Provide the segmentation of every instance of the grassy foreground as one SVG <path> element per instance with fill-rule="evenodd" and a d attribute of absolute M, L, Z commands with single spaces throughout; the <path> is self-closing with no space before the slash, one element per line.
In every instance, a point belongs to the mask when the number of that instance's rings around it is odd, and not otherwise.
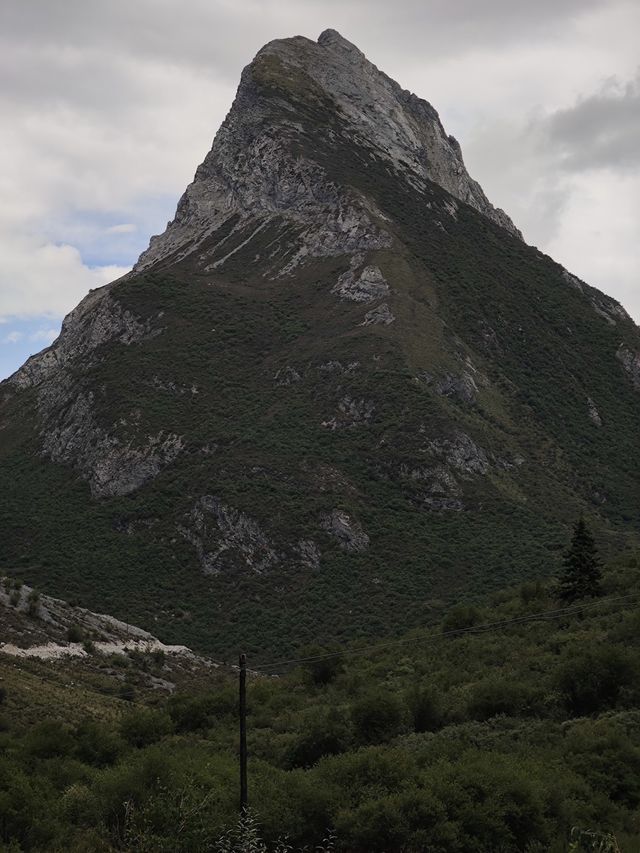
<path fill-rule="evenodd" d="M 250 799 L 263 837 L 269 845 L 286 836 L 295 847 L 319 845 L 334 829 L 337 850 L 436 852 L 614 850 L 613 837 L 623 853 L 640 850 L 640 555 L 628 553 L 607 568 L 605 597 L 573 613 L 553 614 L 559 605 L 549 584 L 527 584 L 494 597 L 491 609 L 460 607 L 449 612 L 441 627 L 370 651 L 353 646 L 345 655 L 307 662 L 275 677 L 256 673 L 249 682 Z M 149 672 L 161 679 L 164 662 L 138 655 L 53 662 L 17 661 L 0 654 L 0 850 L 9 851 L 206 851 L 231 849 L 219 840 L 236 822 L 238 765 L 236 678 L 227 671 L 193 672 L 172 695 L 149 687 Z M 485 631 L 481 625 L 507 620 L 511 623 Z M 549 617 L 515 621 L 545 611 Z"/>

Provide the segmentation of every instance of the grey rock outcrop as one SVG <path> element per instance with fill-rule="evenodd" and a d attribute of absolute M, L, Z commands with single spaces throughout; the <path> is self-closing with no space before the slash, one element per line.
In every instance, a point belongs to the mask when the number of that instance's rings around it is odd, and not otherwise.
<path fill-rule="evenodd" d="M 278 370 L 274 377 L 275 384 L 279 386 L 284 386 L 284 387 L 299 383 L 302 378 L 299 372 L 291 366 L 287 365 L 287 366 Z"/>
<path fill-rule="evenodd" d="M 363 268 L 358 275 L 351 269 L 341 275 L 331 292 L 337 295 L 341 298 L 356 302 L 367 303 L 376 301 L 383 297 L 388 295 L 390 290 L 389 285 L 379 268 L 373 265 L 369 265 Z"/>
<path fill-rule="evenodd" d="M 383 303 L 372 309 L 366 313 L 363 321 L 360 325 L 364 326 L 377 325 L 389 325 L 395 321 L 395 317 L 386 303 Z"/>
<path fill-rule="evenodd" d="M 475 377 L 468 371 L 463 371 L 459 377 L 449 373 L 445 374 L 436 380 L 430 379 L 429 385 L 432 381 L 436 391 L 439 395 L 451 398 L 456 398 L 462 402 L 471 405 L 475 403 L 477 395 L 479 391 Z"/>
<path fill-rule="evenodd" d="M 375 410 L 375 404 L 370 400 L 361 398 L 357 399 L 346 394 L 338 403 L 338 410 L 335 416 L 330 419 L 323 421 L 321 425 L 332 430 L 366 425 L 370 423 Z"/>
<path fill-rule="evenodd" d="M 36 386 L 51 377 L 70 364 L 91 357 L 100 345 L 115 340 L 125 345 L 135 343 L 150 335 L 152 331 L 149 323 L 142 323 L 121 305 L 112 295 L 113 283 L 89 293 L 64 319 L 60 335 L 53 344 L 27 360 L 25 364 L 9 378 L 8 382 L 19 388 L 26 388 Z"/>
<path fill-rule="evenodd" d="M 355 553 L 364 552 L 369 546 L 369 537 L 364 531 L 361 525 L 346 512 L 339 509 L 335 509 L 321 517 L 321 526 L 323 530 L 336 539 L 343 550 Z"/>
<path fill-rule="evenodd" d="M 258 574 L 263 573 L 277 564 L 279 559 L 268 538 L 259 523 L 243 512 L 226 505 L 217 497 L 205 495 L 195 504 L 182 525 L 178 529 L 182 536 L 194 546 L 203 572 L 212 575 L 233 569 L 239 565 Z"/>
<path fill-rule="evenodd" d="M 160 328 L 153 329 L 150 321 L 142 322 L 122 306 L 112 294 L 112 284 L 91 292 L 64 320 L 60 336 L 52 345 L 30 359 L 7 380 L 9 385 L 20 389 L 35 388 L 43 454 L 54 461 L 69 464 L 88 482 L 93 497 L 104 497 L 128 494 L 156 477 L 160 470 L 176 458 L 184 446 L 181 437 L 173 433 L 160 431 L 154 434 L 141 434 L 135 429 L 135 440 L 119 436 L 115 424 L 111 431 L 97 421 L 95 409 L 95 392 L 84 387 L 82 376 L 99 358 L 99 349 L 102 345 L 115 342 L 128 347 L 161 332 Z"/>
<path fill-rule="evenodd" d="M 590 419 L 596 427 L 600 428 L 603 424 L 602 419 L 595 403 L 590 396 L 587 399 L 588 414 Z"/>
<path fill-rule="evenodd" d="M 67 463 L 76 469 L 89 484 L 93 498 L 106 497 L 129 494 L 156 477 L 162 468 L 174 460 L 183 448 L 182 438 L 171 432 L 142 436 L 137 444 L 124 441 L 99 425 L 94 415 L 93 392 L 78 391 L 68 376 L 62 372 L 56 380 L 44 383 L 39 400 L 39 405 L 43 420 L 43 453 L 55 462 Z M 60 403 L 68 403 L 61 414 L 57 408 Z"/>
<path fill-rule="evenodd" d="M 627 322 L 631 319 L 629 315 L 622 305 L 616 300 L 596 290 L 583 282 L 577 277 L 562 267 L 561 272 L 562 279 L 569 285 L 580 292 L 590 303 L 594 311 L 610 325 L 615 326 L 619 322 Z"/>
<path fill-rule="evenodd" d="M 634 352 L 624 344 L 621 344 L 616 352 L 616 356 L 621 363 L 624 370 L 630 378 L 635 389 L 640 391 L 640 352 Z"/>
<path fill-rule="evenodd" d="M 280 216 L 300 230 L 294 255 L 283 268 L 273 270 L 274 275 L 288 273 L 305 258 L 360 253 L 391 246 L 392 241 L 381 215 L 370 199 L 354 188 L 335 186 L 322 166 L 297 152 L 298 142 L 305 131 L 293 110 L 284 103 L 281 93 L 272 92 L 278 84 L 313 103 L 330 102 L 350 138 L 382 160 L 419 190 L 424 190 L 430 179 L 516 236 L 522 237 L 506 214 L 490 204 L 480 186 L 467 173 L 458 142 L 444 130 L 436 110 L 430 104 L 405 90 L 378 69 L 353 45 L 333 30 L 326 30 L 315 42 L 300 36 L 271 42 L 260 50 L 251 64 L 244 69 L 233 107 L 215 138 L 211 149 L 179 203 L 174 217 L 162 235 L 154 237 L 134 269 L 140 271 L 170 256 L 175 261 L 197 250 L 201 252 L 205 240 L 220 231 L 202 257 L 210 256 L 209 269 L 218 269 L 241 247 L 251 242 L 273 217 Z M 457 216 L 457 206 L 452 200 L 445 209 L 449 216 Z M 232 222 L 234 226 L 222 235 L 223 225 Z"/>
<path fill-rule="evenodd" d="M 294 550 L 296 551 L 302 565 L 309 569 L 316 570 L 320 568 L 321 554 L 319 547 L 312 539 L 301 539 Z"/>
<path fill-rule="evenodd" d="M 432 467 L 422 465 L 410 466 L 404 463 L 400 468 L 400 477 L 406 481 L 412 482 L 420 487 L 414 502 L 424 508 L 434 510 L 460 511 L 465 508 L 462 499 L 462 491 L 454 476 L 445 465 L 440 464 Z"/>
<path fill-rule="evenodd" d="M 464 476 L 486 475 L 490 467 L 490 461 L 486 452 L 480 447 L 464 432 L 456 430 L 451 438 L 436 439 L 430 442 L 428 448 L 432 455 L 442 460 L 449 466 Z"/>

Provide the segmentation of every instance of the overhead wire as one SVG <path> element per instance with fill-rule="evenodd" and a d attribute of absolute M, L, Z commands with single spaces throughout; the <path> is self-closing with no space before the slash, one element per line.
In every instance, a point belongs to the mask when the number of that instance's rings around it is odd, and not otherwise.
<path fill-rule="evenodd" d="M 640 592 L 614 598 L 602 598 L 590 603 L 549 610 L 484 624 L 445 631 L 435 634 L 432 629 L 422 637 L 413 635 L 366 647 L 347 648 L 345 646 L 339 651 L 293 659 L 277 661 L 251 668 L 253 672 L 259 673 L 305 663 L 319 662 L 343 656 L 346 652 L 351 657 L 373 654 L 377 651 L 409 643 L 418 643 L 429 645 L 447 638 L 470 634 L 481 634 L 511 626 L 534 621 L 542 621 L 575 614 L 608 604 L 618 604 L 640 598 Z"/>

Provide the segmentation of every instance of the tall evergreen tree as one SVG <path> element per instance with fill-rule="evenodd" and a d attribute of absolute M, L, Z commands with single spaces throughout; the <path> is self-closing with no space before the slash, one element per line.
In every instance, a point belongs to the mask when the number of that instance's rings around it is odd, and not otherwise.
<path fill-rule="evenodd" d="M 560 579 L 560 598 L 565 601 L 570 602 L 589 597 L 598 597 L 602 595 L 600 562 L 593 536 L 582 517 L 575 525 L 570 547 L 564 557 L 564 571 Z"/>

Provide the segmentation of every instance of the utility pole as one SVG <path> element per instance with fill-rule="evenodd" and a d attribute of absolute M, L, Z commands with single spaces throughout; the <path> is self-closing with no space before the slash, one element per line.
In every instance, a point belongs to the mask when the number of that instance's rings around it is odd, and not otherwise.
<path fill-rule="evenodd" d="M 241 816 L 245 816 L 248 806 L 247 765 L 246 711 L 246 654 L 240 654 L 239 663 L 239 703 L 240 725 L 240 808 Z"/>

